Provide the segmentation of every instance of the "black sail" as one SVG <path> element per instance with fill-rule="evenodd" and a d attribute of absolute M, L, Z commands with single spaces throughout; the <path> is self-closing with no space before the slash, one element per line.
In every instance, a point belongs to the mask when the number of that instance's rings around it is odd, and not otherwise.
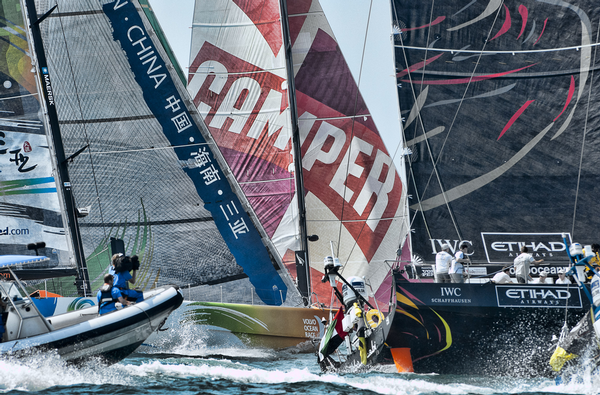
<path fill-rule="evenodd" d="M 394 15 L 398 90 L 407 146 L 412 150 L 408 164 L 413 253 L 416 261 L 433 262 L 442 243 L 449 243 L 454 253 L 462 242 L 467 242 L 473 263 L 512 263 L 521 246 L 527 245 L 537 259 L 542 258 L 549 262 L 567 259 L 559 234 L 566 233 L 574 240 L 586 246 L 599 241 L 597 216 L 594 211 L 598 185 L 598 128 L 597 55 L 599 7 L 594 2 L 536 1 L 416 1 L 397 0 L 392 3 Z"/>

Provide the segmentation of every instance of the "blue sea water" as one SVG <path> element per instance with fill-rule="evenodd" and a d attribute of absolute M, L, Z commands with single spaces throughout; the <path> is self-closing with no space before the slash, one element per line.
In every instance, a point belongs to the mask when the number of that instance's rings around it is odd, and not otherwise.
<path fill-rule="evenodd" d="M 583 373 L 572 382 L 558 385 L 551 379 L 533 379 L 480 377 L 471 375 L 449 376 L 430 374 L 399 374 L 391 367 L 371 369 L 365 372 L 321 373 L 314 355 L 237 349 L 219 350 L 210 349 L 203 357 L 197 349 L 190 355 L 166 355 L 137 353 L 118 364 L 106 366 L 93 362 L 81 367 L 68 366 L 56 356 L 49 355 L 30 360 L 10 361 L 0 361 L 0 391 L 9 394 L 154 394 L 161 395 L 190 394 L 285 394 L 289 393 L 310 394 L 452 394 L 600 394 L 600 377 Z"/>
<path fill-rule="evenodd" d="M 545 378 L 484 377 L 475 375 L 399 374 L 392 365 L 365 370 L 339 373 L 321 373 L 314 354 L 298 353 L 293 350 L 279 352 L 242 348 L 239 343 L 221 339 L 215 344 L 200 327 L 172 329 L 152 338 L 133 355 L 117 364 L 109 366 L 93 361 L 78 367 L 68 365 L 56 355 L 46 354 L 23 360 L 0 360 L 0 393 L 15 394 L 142 394 L 165 395 L 194 394 L 381 394 L 479 394 L 484 395 L 507 394 L 600 394 L 600 373 L 583 367 L 575 373 L 569 382 L 557 385 L 554 380 Z"/>

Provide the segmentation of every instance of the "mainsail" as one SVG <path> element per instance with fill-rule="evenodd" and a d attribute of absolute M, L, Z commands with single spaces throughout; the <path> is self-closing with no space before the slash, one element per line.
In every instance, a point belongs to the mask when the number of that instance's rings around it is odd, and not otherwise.
<path fill-rule="evenodd" d="M 598 119 L 594 114 L 598 104 L 598 93 L 593 87 L 596 81 L 599 8 L 588 1 L 470 1 L 448 2 L 393 0 L 398 87 L 407 145 L 412 152 L 409 170 L 414 252 L 416 261 L 432 262 L 442 243 L 449 243 L 455 252 L 461 243 L 468 243 L 472 261 L 499 263 L 513 261 L 521 246 L 528 245 L 537 259 L 564 260 L 566 255 L 559 235 L 565 231 L 582 244 L 595 244 L 599 222 L 594 212 L 598 182 L 597 153 L 600 148 L 596 134 Z"/>
<path fill-rule="evenodd" d="M 73 253 L 73 245 L 67 229 L 67 222 L 61 191 L 60 182 L 54 171 L 54 147 L 46 135 L 47 127 L 40 96 L 36 83 L 35 75 L 32 71 L 31 48 L 28 42 L 22 11 L 15 0 L 0 1 L 0 17 L 2 21 L 0 48 L 0 70 L 2 81 L 2 88 L 0 104 L 0 254 L 30 254 L 26 248 L 29 243 L 44 242 L 46 247 L 38 252 L 49 257 L 52 266 L 74 267 L 76 263 Z"/>
<path fill-rule="evenodd" d="M 280 305 L 294 289 L 268 249 L 269 241 L 244 197 L 189 98 L 149 22 L 137 1 L 85 1 L 65 0 L 40 24 L 49 73 L 52 79 L 61 134 L 67 155 L 71 157 L 69 168 L 75 199 L 80 207 L 89 207 L 89 213 L 79 224 L 93 289 L 98 287 L 110 261 L 109 242 L 111 238 L 124 239 L 126 253 L 139 255 L 142 264 L 136 285 L 146 288 L 169 283 L 188 287 L 189 295 L 197 288 L 215 281 L 237 280 L 266 304 Z M 37 10 L 45 12 L 56 2 L 36 1 Z M 58 293 L 69 294 L 69 283 L 56 283 Z"/>
<path fill-rule="evenodd" d="M 252 3 L 233 0 L 197 1 L 194 16 L 188 90 L 229 165 L 290 272 L 300 280 L 294 264 L 294 253 L 300 245 L 299 217 L 294 179 L 300 173 L 294 166 L 293 149 L 297 148 L 301 156 L 307 227 L 307 233 L 319 235 L 320 241 L 309 244 L 311 288 L 323 301 L 328 300 L 330 289 L 321 285 L 323 258 L 334 253 L 345 266 L 344 275 L 367 276 L 375 292 L 389 271 L 383 260 L 393 259 L 407 232 L 403 215 L 404 189 L 391 156 L 386 149 L 341 52 L 318 1 L 292 1 L 282 4 L 275 0 Z M 297 124 L 301 147 L 292 147 L 292 131 Z M 286 45 L 291 45 L 293 71 L 286 67 Z M 289 108 L 292 101 L 296 101 L 296 108 Z"/>

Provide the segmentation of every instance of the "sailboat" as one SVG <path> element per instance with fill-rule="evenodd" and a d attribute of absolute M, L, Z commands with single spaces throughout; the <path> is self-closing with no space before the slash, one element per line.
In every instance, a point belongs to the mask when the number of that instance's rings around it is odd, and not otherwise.
<path fill-rule="evenodd" d="M 598 360 L 600 349 L 600 268 L 596 262 L 596 255 L 590 251 L 584 258 L 584 251 L 577 242 L 568 246 L 565 236 L 565 245 L 570 259 L 573 265 L 567 274 L 573 276 L 577 286 L 588 299 L 592 308 L 570 331 L 566 321 L 563 327 L 555 349 L 549 361 L 554 372 L 561 372 L 556 381 L 564 381 L 565 376 L 569 376 L 571 372 L 567 368 L 563 369 L 566 363 L 572 360 L 576 360 L 583 364 L 589 364 L 591 369 L 598 366 Z M 587 280 L 587 275 L 591 276 L 589 290 L 584 284 Z M 587 360 L 580 360 L 586 355 Z"/>
<path fill-rule="evenodd" d="M 188 84 L 188 91 L 270 241 L 267 247 L 282 275 L 292 279 L 294 286 L 276 307 L 264 306 L 265 300 L 239 300 L 239 294 L 220 290 L 231 289 L 232 278 L 224 277 L 195 293 L 192 299 L 203 301 L 190 304 L 189 319 L 217 332 L 230 331 L 252 346 L 281 348 L 323 336 L 325 326 L 320 322 L 339 306 L 329 286 L 321 281 L 324 275 L 323 259 L 331 254 L 330 241 L 334 244 L 333 254 L 343 263 L 343 276 L 365 277 L 371 302 L 379 301 L 387 314 L 392 265 L 385 260 L 394 257 L 408 230 L 404 207 L 406 192 L 397 166 L 404 162 L 387 149 L 363 97 L 318 1 L 264 1 L 259 4 L 222 0 L 212 2 L 197 1 L 195 5 Z M 390 48 L 389 74 L 393 73 Z M 210 290 L 216 294 L 211 300 Z"/>
<path fill-rule="evenodd" d="M 79 264 L 89 280 L 81 281 L 86 285 L 75 289 L 71 280 L 50 279 L 43 285 L 62 296 L 83 297 L 99 287 L 108 268 L 116 240 L 123 240 L 123 253 L 140 256 L 141 265 L 136 286 L 146 291 L 168 283 L 186 287 L 209 282 L 216 276 L 243 277 L 254 285 L 257 295 L 269 303 L 277 303 L 291 285 L 285 283 L 272 265 L 258 266 L 255 262 L 271 261 L 245 200 L 237 197 L 238 187 L 191 102 L 183 85 L 151 24 L 139 3 L 128 1 L 60 1 L 41 26 L 41 34 L 47 59 L 47 72 L 52 76 L 51 85 L 64 153 L 56 162 L 68 169 L 71 200 L 77 210 L 72 219 L 62 219 L 63 224 L 78 224 L 64 233 L 78 236 L 80 241 L 70 249 L 67 242 L 62 250 L 56 243 L 46 242 L 45 254 L 54 262 L 61 251 L 81 251 L 77 258 L 71 253 L 65 261 Z M 19 223 L 13 228 L 24 230 L 29 225 L 18 222 L 28 219 L 33 223 L 40 219 L 8 213 L 7 217 Z M 23 244 L 24 232 L 14 232 L 10 245 Z M 51 8 L 46 2 L 36 2 L 37 8 L 45 11 Z M 44 229 L 44 235 L 60 232 Z M 119 18 L 127 18 L 128 24 L 123 24 Z"/>
<path fill-rule="evenodd" d="M 34 237 L 42 237 L 58 250 L 52 251 L 57 262 L 48 264 L 49 258 L 39 255 L 39 250 L 47 248 L 45 241 L 21 246 L 16 241 L 2 249 L 37 251 L 35 255 L 0 254 L 0 266 L 9 273 L 0 282 L 2 312 L 0 354 L 4 357 L 24 357 L 52 351 L 68 362 L 78 362 L 92 358 L 114 363 L 128 356 L 154 332 L 163 326 L 170 313 L 181 305 L 183 296 L 177 287 L 164 285 L 143 293 L 146 299 L 132 306 L 118 306 L 116 311 L 101 315 L 95 303 L 81 303 L 81 298 L 71 301 L 72 311 L 53 311 L 44 315 L 41 310 L 47 299 L 39 306 L 30 296 L 13 267 L 28 264 L 43 264 L 44 270 L 30 270 L 25 272 L 30 280 L 39 280 L 42 275 L 50 273 L 69 252 L 76 251 L 70 256 L 76 263 L 77 281 L 73 284 L 84 296 L 91 291 L 85 261 L 81 259 L 80 241 L 75 211 L 61 138 L 55 99 L 60 93 L 53 90 L 44 50 L 40 27 L 56 7 L 39 17 L 33 0 L 21 1 L 4 1 L 1 9 L 7 35 L 3 64 L 6 73 L 24 72 L 22 78 L 6 79 L 5 86 L 9 91 L 4 99 L 7 118 L 4 122 L 10 131 L 2 132 L 2 145 L 8 147 L 1 152 L 15 155 L 6 161 L 16 167 L 3 166 L 3 184 L 2 199 L 3 215 L 8 218 L 4 236 L 13 236 L 7 241 L 31 236 L 26 226 L 30 226 Z M 42 173 L 35 171 L 39 163 Z M 62 268 L 63 275 L 70 270 Z M 55 220 L 46 224 L 45 219 Z M 42 180 L 37 177 L 47 175 Z"/>
<path fill-rule="evenodd" d="M 140 256 L 141 265 L 136 286 L 145 291 L 170 284 L 182 287 L 206 283 L 223 274 L 253 282 L 257 295 L 272 304 L 284 297 L 289 287 L 272 266 L 256 267 L 254 263 L 270 259 L 244 200 L 236 196 L 237 186 L 197 113 L 148 19 L 138 3 L 127 1 L 99 2 L 62 1 L 48 14 L 40 26 L 47 66 L 42 68 L 47 87 L 52 89 L 51 103 L 56 106 L 56 129 L 65 154 L 55 162 L 65 169 L 70 181 L 56 184 L 49 166 L 36 180 L 46 189 L 26 187 L 37 184 L 29 180 L 14 182 L 4 170 L 10 192 L 3 194 L 8 237 L 3 239 L 3 254 L 33 238 L 47 242 L 41 253 L 49 257 L 52 265 L 76 267 L 81 272 L 74 287 L 72 278 L 29 282 L 30 291 L 40 287 L 66 297 L 83 298 L 68 307 L 74 310 L 88 303 L 108 269 L 115 239 L 123 241 L 123 253 Z M 17 98 L 31 104 L 26 108 L 36 116 L 40 107 L 24 87 L 31 69 L 22 65 L 31 63 L 12 54 L 26 53 L 22 46 L 7 45 L 8 56 L 18 64 L 10 70 L 23 73 L 23 84 L 14 84 Z M 17 22 L 9 30 L 12 40 L 22 40 Z M 35 154 L 47 152 L 45 139 L 33 145 Z M 72 203 L 73 213 L 68 219 L 61 205 L 63 201 Z M 22 151 L 19 164 L 31 175 L 34 158 L 25 167 Z M 115 18 L 127 18 L 131 32 L 119 30 L 126 27 Z M 52 8 L 44 1 L 35 5 L 45 12 Z M 14 174 L 20 169 L 5 155 L 6 163 L 15 167 Z M 135 41 L 128 40 L 134 30 L 139 36 Z M 71 193 L 62 198 L 63 186 Z M 48 153 L 45 164 L 55 159 Z M 46 196 L 55 197 L 56 201 L 46 200 Z"/>
<path fill-rule="evenodd" d="M 595 83 L 598 9 L 585 2 L 539 1 L 471 1 L 447 2 L 394 0 L 396 76 L 406 147 L 411 151 L 407 163 L 411 215 L 410 256 L 398 262 L 396 277 L 398 297 L 397 332 L 390 335 L 390 346 L 410 348 L 415 372 L 503 374 L 551 374 L 546 363 L 553 349 L 552 336 L 560 331 L 566 314 L 573 326 L 591 306 L 576 286 L 553 284 L 558 272 L 568 270 L 570 263 L 565 245 L 578 241 L 588 252 L 597 237 L 598 219 L 593 213 L 598 175 L 596 161 L 598 146 L 595 138 L 597 98 Z M 466 283 L 434 283 L 435 257 L 445 243 L 453 254 L 466 243 L 470 263 L 465 265 Z M 529 276 L 536 279 L 542 271 L 549 275 L 547 284 L 517 284 L 513 264 L 521 248 L 526 246 L 536 261 L 544 259 L 542 265 L 531 265 Z M 489 280 L 505 266 L 509 266 L 513 283 L 498 285 Z M 568 243 L 562 241 L 565 232 Z"/>

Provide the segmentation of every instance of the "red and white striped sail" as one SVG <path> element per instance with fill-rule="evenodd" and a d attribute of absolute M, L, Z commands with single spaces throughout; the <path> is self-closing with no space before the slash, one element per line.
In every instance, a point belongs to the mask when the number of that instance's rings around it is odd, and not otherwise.
<path fill-rule="evenodd" d="M 317 234 L 321 240 L 309 244 L 312 288 L 321 298 L 329 297 L 330 289 L 321 283 L 323 258 L 332 253 L 330 244 L 344 266 L 343 275 L 365 276 L 375 292 L 379 288 L 390 268 L 383 260 L 394 259 L 398 248 L 406 237 L 404 188 L 392 156 L 386 148 L 318 1 L 296 0 L 287 2 L 288 19 L 293 57 L 295 94 L 300 134 L 307 217 L 308 234 Z M 212 2 L 198 1 L 195 8 L 189 76 L 189 88 L 195 103 L 262 223 L 294 276 L 293 250 L 298 249 L 297 212 L 295 194 L 290 112 L 289 107 L 280 8 L 278 0 L 251 2 L 237 0 L 221 0 Z"/>

